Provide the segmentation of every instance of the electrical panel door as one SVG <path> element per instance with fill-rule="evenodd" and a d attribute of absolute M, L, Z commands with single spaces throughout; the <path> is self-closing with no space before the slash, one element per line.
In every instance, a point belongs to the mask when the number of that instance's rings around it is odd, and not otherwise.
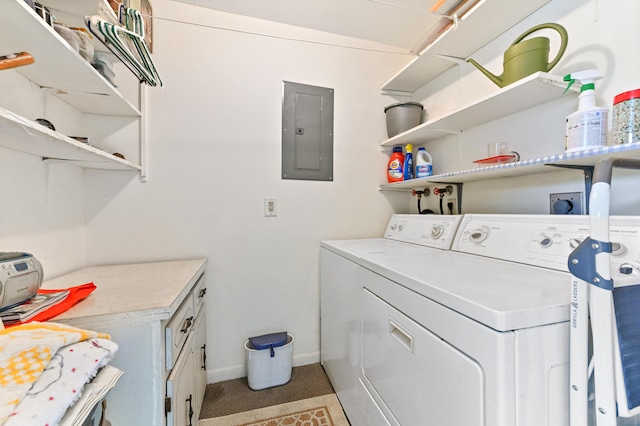
<path fill-rule="evenodd" d="M 282 127 L 282 179 L 289 179 L 333 181 L 333 115 L 334 93 L 332 89 L 284 81 L 283 86 Z"/>

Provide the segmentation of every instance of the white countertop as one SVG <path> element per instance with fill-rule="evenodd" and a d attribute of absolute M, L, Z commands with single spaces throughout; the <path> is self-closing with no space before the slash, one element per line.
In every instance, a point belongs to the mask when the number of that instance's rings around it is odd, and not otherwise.
<path fill-rule="evenodd" d="M 76 319 L 76 318 L 128 314 L 132 313 L 159 314 L 165 319 L 172 316 L 206 267 L 207 259 L 198 259 L 132 264 L 87 267 L 44 282 L 41 288 L 50 289 L 62 289 L 92 282 L 96 285 L 96 289 L 86 298 L 67 311 L 51 319 L 51 321 Z"/>

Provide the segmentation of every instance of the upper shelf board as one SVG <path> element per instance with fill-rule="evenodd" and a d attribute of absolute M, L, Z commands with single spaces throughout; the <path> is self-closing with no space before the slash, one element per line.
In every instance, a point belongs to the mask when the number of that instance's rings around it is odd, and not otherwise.
<path fill-rule="evenodd" d="M 0 146 L 25 153 L 36 155 L 48 160 L 62 160 L 81 167 L 99 169 L 141 171 L 141 166 L 112 155 L 106 152 L 77 141 L 62 134 L 51 130 L 39 124 L 4 109 L 0 108 Z"/>
<path fill-rule="evenodd" d="M 538 72 L 509 85 L 472 103 L 457 109 L 443 116 L 428 121 L 380 143 L 381 146 L 386 147 L 405 145 L 409 143 L 419 145 L 434 139 L 441 138 L 447 134 L 458 133 L 467 129 L 546 103 L 564 96 L 570 96 L 564 94 L 567 84 L 560 77 L 544 73 Z M 569 90 L 572 95 L 580 90 L 574 84 Z"/>
<path fill-rule="evenodd" d="M 412 93 L 457 63 L 435 55 L 465 59 L 470 55 L 550 1 L 551 0 L 481 0 L 461 18 L 456 28 L 452 25 L 427 47 L 412 61 L 402 69 L 382 87 L 381 91 L 404 92 Z"/>
<path fill-rule="evenodd" d="M 640 158 L 640 142 L 627 144 L 607 146 L 580 151 L 570 152 L 549 156 L 510 163 L 505 163 L 436 175 L 426 178 L 415 179 L 397 183 L 380 185 L 380 189 L 387 190 L 421 188 L 430 183 L 461 183 L 499 178 L 511 177 L 559 171 L 563 167 L 579 166 L 577 167 L 594 166 L 599 161 L 608 157 Z"/>
<path fill-rule="evenodd" d="M 15 71 L 42 87 L 55 89 L 56 96 L 83 112 L 102 115 L 140 117 L 140 111 L 128 101 L 77 52 L 71 48 L 63 38 L 31 9 L 23 0 L 1 0 L 0 5 L 0 38 L 4 54 L 27 51 L 35 58 L 35 64 L 15 68 Z"/>

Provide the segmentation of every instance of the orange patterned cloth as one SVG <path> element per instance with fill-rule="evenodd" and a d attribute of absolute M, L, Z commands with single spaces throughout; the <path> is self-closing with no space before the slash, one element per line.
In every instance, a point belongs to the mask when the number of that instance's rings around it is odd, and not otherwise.
<path fill-rule="evenodd" d="M 0 426 L 4 423 L 18 404 L 45 369 L 59 348 L 70 344 L 95 338 L 101 338 L 110 339 L 109 335 L 56 323 L 31 322 L 6 329 L 0 330 Z"/>

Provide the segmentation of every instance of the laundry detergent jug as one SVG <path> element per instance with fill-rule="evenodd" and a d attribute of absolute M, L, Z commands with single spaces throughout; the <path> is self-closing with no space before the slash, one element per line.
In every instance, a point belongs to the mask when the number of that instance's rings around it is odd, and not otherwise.
<path fill-rule="evenodd" d="M 422 146 L 418 151 L 415 162 L 416 166 L 416 178 L 422 178 L 432 176 L 432 158 L 430 154 L 425 150 Z"/>

